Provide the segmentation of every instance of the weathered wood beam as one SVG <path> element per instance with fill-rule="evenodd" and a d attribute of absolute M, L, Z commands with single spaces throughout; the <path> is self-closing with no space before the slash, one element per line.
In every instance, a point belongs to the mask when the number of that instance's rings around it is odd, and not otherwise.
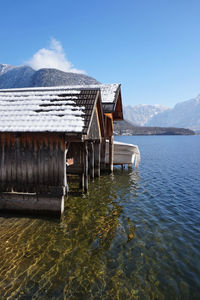
<path fill-rule="evenodd" d="M 112 136 L 110 137 L 109 138 L 109 168 L 110 172 L 113 172 L 113 168 L 114 154 L 114 143 L 113 136 Z"/>
<path fill-rule="evenodd" d="M 101 145 L 100 141 L 96 141 L 94 144 L 94 173 L 95 177 L 100 177 L 100 164 L 101 158 L 100 149 Z"/>
<path fill-rule="evenodd" d="M 80 151 L 80 160 L 81 166 L 80 183 L 80 187 L 84 193 L 88 191 L 88 144 L 89 143 L 85 142 L 81 144 Z"/>
<path fill-rule="evenodd" d="M 84 144 L 84 191 L 87 192 L 88 190 L 88 144 L 86 141 Z"/>
<path fill-rule="evenodd" d="M 106 139 L 104 138 L 102 139 L 101 148 L 101 170 L 105 170 L 106 168 Z"/>
<path fill-rule="evenodd" d="M 91 142 L 89 144 L 89 171 L 91 179 L 94 179 L 94 144 L 95 143 Z"/>
<path fill-rule="evenodd" d="M 23 193 L 0 193 L 0 211 L 7 212 L 11 211 L 12 212 L 17 212 L 41 214 L 51 214 L 59 216 L 61 216 L 64 210 L 64 196 L 42 195 Z"/>
<path fill-rule="evenodd" d="M 29 193 L 37 192 L 37 186 L 66 186 L 66 146 L 63 137 L 58 135 L 44 134 L 23 133 L 19 135 L 10 133 L 0 133 L 0 190 L 6 192 L 12 192 L 10 191 Z"/>
<path fill-rule="evenodd" d="M 83 192 L 84 190 L 84 185 L 85 187 L 84 181 L 85 177 L 84 179 L 84 170 L 85 172 L 84 168 L 85 154 L 84 148 L 84 144 L 81 143 L 80 146 L 80 164 L 81 168 L 80 179 L 80 190 L 81 188 Z"/>

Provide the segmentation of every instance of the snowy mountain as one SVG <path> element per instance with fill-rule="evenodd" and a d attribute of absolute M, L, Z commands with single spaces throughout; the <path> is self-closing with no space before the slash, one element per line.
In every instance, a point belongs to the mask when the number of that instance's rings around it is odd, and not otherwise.
<path fill-rule="evenodd" d="M 31 68 L 32 67 L 27 66 L 23 66 L 17 67 L 9 65 L 4 64 L 0 64 L 0 89 L 13 88 L 33 87 L 42 86 L 50 86 L 75 85 L 79 84 L 81 85 L 96 84 L 100 83 L 97 80 L 89 76 L 82 74 L 65 72 L 55 69 L 51 69 L 47 68 L 36 71 Z"/>
<path fill-rule="evenodd" d="M 128 106 L 124 107 L 124 118 L 133 124 L 140 126 L 168 127 L 184 128 L 188 128 L 196 131 L 200 129 L 200 96 L 195 98 L 187 101 L 181 102 L 177 104 L 171 109 L 163 106 L 157 105 L 146 105 Z"/>
<path fill-rule="evenodd" d="M 4 73 L 13 68 L 14 66 L 6 64 L 0 64 L 0 76 Z"/>
<path fill-rule="evenodd" d="M 76 85 L 80 85 L 99 84 L 99 82 L 95 79 L 89 76 L 82 74 L 68 72 L 64 72 L 56 69 L 40 69 L 33 74 L 32 79 L 30 86 L 36 87 L 41 86 L 51 86 Z"/>
<path fill-rule="evenodd" d="M 0 76 L 0 87 L 1 89 L 23 87 L 27 87 L 31 86 L 31 83 L 32 77 L 35 72 L 33 69 L 27 66 L 22 66 L 20 67 L 15 67 L 7 68 L 5 71 L 5 68 L 3 72 Z"/>
<path fill-rule="evenodd" d="M 143 126 L 156 115 L 164 111 L 168 110 L 168 108 L 164 106 L 158 105 L 150 105 L 140 104 L 142 105 L 130 106 L 124 106 L 123 112 L 124 114 L 124 119 L 127 120 L 133 124 L 140 126 Z"/>
<path fill-rule="evenodd" d="M 148 105 L 126 106 L 123 107 L 124 115 L 124 119 L 136 125 L 141 126 L 171 127 L 189 128 L 193 130 L 200 130 L 200 96 L 184 102 L 179 103 L 172 109 L 159 105 Z M 71 85 L 79 85 L 100 84 L 97 80 L 89 76 L 82 74 L 64 72 L 56 69 L 51 69 L 47 68 L 36 71 L 28 66 L 22 66 L 18 67 L 6 64 L 0 64 L 0 89 L 11 88 L 15 88 L 48 86 Z"/>
<path fill-rule="evenodd" d="M 145 125 L 150 126 L 171 126 L 176 127 L 189 128 L 193 130 L 200 130 L 200 96 L 199 96 L 195 98 L 187 101 L 181 102 L 175 105 L 174 108 L 165 111 L 156 115 L 148 121 Z"/>

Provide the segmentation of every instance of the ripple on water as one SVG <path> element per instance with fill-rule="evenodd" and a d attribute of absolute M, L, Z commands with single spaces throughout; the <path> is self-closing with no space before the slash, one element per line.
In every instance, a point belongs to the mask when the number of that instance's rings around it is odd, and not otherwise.
<path fill-rule="evenodd" d="M 111 176 L 104 176 L 89 184 L 89 192 L 86 196 L 78 193 L 75 184 L 71 184 L 71 193 L 66 200 L 65 207 L 65 214 L 61 220 L 11 216 L 1 215 L 0 220 L 0 236 L 1 240 L 0 255 L 1 259 L 0 272 L 0 299 L 198 299 L 200 288 L 200 256 L 199 239 L 200 233 L 199 216 L 200 208 L 199 199 L 200 193 L 199 189 L 200 165 L 198 152 L 199 140 L 195 138 L 193 147 L 185 139 L 176 137 L 178 141 L 173 137 L 149 137 L 143 138 L 138 136 L 138 142 L 141 151 L 142 159 L 139 171 L 118 170 Z M 178 153 L 177 150 L 181 142 L 183 146 Z M 156 149 L 160 150 L 155 157 Z"/>

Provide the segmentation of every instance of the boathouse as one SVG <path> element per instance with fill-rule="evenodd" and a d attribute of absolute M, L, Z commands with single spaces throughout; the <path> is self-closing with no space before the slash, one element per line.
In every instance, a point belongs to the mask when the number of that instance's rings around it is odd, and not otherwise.
<path fill-rule="evenodd" d="M 100 176 L 101 148 L 101 143 L 105 133 L 103 113 L 101 99 L 101 91 L 98 86 L 87 88 L 67 88 L 63 87 L 43 88 L 34 88 L 18 89 L 0 90 L 0 210 L 14 210 L 34 212 L 47 212 L 61 214 L 64 208 L 64 197 L 67 188 L 66 161 L 67 156 L 74 160 L 74 167 L 78 166 L 82 186 L 86 191 L 88 187 L 88 161 L 89 161 L 90 176 Z"/>
<path fill-rule="evenodd" d="M 101 156 L 100 161 L 101 159 L 101 171 L 106 169 L 112 172 L 113 170 L 114 145 L 113 141 L 114 131 L 114 121 L 118 121 L 123 120 L 122 98 L 121 93 L 121 84 L 100 84 L 98 85 L 89 85 L 79 86 L 81 85 L 73 86 L 66 86 L 65 89 L 92 89 L 96 88 L 100 89 L 101 93 L 101 97 L 103 109 L 104 121 L 104 132 L 102 135 L 100 154 Z M 72 166 L 69 167 L 69 173 L 75 173 L 80 172 L 80 166 L 79 161 L 80 160 L 76 159 L 76 163 Z M 76 151 L 72 146 L 69 150 L 68 155 L 69 156 Z M 106 153 L 108 153 L 108 160 L 106 160 Z M 77 155 L 78 158 L 78 152 Z"/>
<path fill-rule="evenodd" d="M 121 85 L 119 84 L 105 84 L 103 85 L 99 85 L 100 90 L 101 90 L 103 110 L 104 115 L 105 129 L 105 137 L 103 138 L 102 147 L 102 166 L 103 170 L 105 168 L 112 172 L 113 171 L 114 159 L 114 121 L 119 121 L 123 120 L 122 98 L 121 93 Z M 106 160 L 106 153 L 108 153 L 108 160 Z"/>

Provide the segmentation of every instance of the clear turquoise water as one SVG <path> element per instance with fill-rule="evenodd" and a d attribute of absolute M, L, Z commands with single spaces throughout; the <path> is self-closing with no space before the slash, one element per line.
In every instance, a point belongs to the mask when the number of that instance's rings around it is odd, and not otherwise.
<path fill-rule="evenodd" d="M 148 137 L 116 137 L 116 140 L 139 145 L 141 156 L 141 163 L 139 169 L 135 171 L 116 169 L 113 175 L 106 175 L 90 183 L 88 195 L 80 194 L 75 185 L 71 183 L 71 192 L 66 200 L 65 207 L 65 214 L 61 220 L 49 218 L 38 218 L 0 214 L 0 256 L 1 260 L 0 269 L 0 299 L 200 299 L 200 136 L 150 136 Z"/>

